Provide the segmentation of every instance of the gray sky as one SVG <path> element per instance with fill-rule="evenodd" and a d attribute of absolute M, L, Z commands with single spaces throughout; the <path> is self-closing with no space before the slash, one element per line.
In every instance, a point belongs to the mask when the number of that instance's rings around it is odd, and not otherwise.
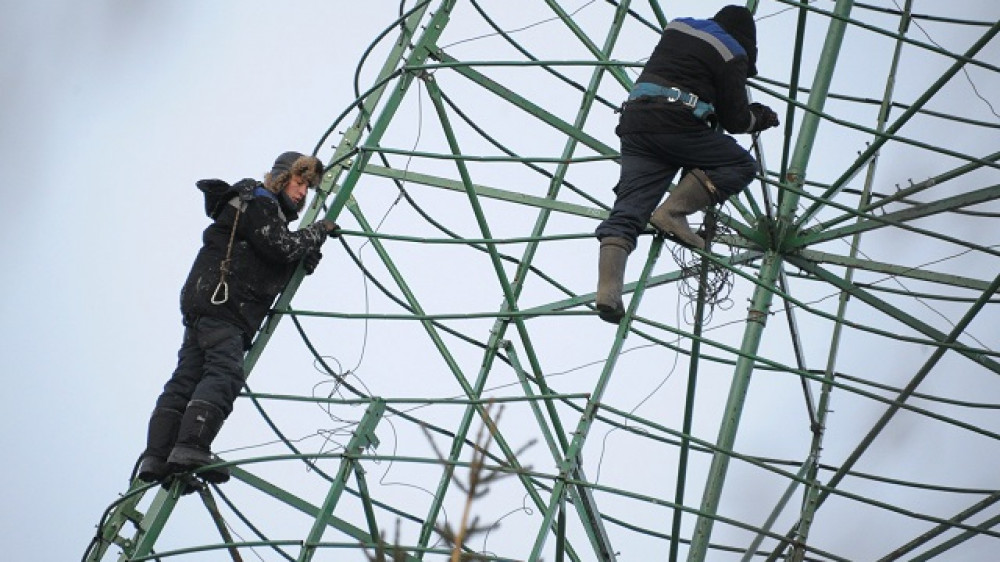
<path fill-rule="evenodd" d="M 42 0 L 0 6 L 0 165 L 8 194 L 2 230 L 2 348 L 10 388 L 0 399 L 6 455 L 0 524 L 9 538 L 5 556 L 19 562 L 79 559 L 104 508 L 127 488 L 129 473 L 144 444 L 146 422 L 154 401 L 173 366 L 182 331 L 176 299 L 206 224 L 196 179 L 260 177 L 282 150 L 309 151 L 352 99 L 356 63 L 377 34 L 396 17 L 399 2 L 146 2 Z M 387 396 L 458 396 L 461 392 L 419 328 L 384 322 L 306 321 L 322 352 L 375 393 Z M 916 420 L 895 426 L 859 467 L 900 478 L 996 489 L 997 442 Z M 489 262 L 452 247 L 399 245 L 394 257 L 427 310 L 439 313 L 496 311 L 502 297 Z M 608 393 L 607 402 L 678 429 L 687 364 L 664 350 L 644 349 L 632 338 Z M 755 377 L 739 442 L 754 454 L 802 459 L 808 446 L 798 381 Z M 671 498 L 676 451 L 597 426 L 588 442 L 588 475 L 605 483 Z M 532 324 L 544 369 L 563 392 L 589 392 L 614 332 L 592 318 L 569 317 Z M 295 303 L 302 309 L 397 313 L 360 276 L 335 242 Z M 288 321 L 284 324 L 250 380 L 257 392 L 311 396 L 331 391 Z M 838 368 L 888 384 L 903 385 L 928 357 L 864 334 L 854 334 Z M 852 37 L 833 87 L 847 94 L 877 98 L 885 81 L 863 79 L 884 65 L 887 42 L 859 33 Z M 395 188 L 372 180 L 354 191 L 369 221 L 392 233 L 439 237 L 397 199 Z M 862 399 L 837 396 L 824 459 L 840 463 L 883 408 Z M 425 94 L 410 97 L 388 133 L 386 146 L 445 152 Z M 594 243 L 582 241 L 543 247 L 537 262 L 581 293 L 593 290 Z M 759 525 L 785 483 L 737 466 L 726 488 L 739 491 L 729 514 Z M 247 400 L 241 400 L 217 443 L 234 458 L 282 452 L 260 446 L 273 439 Z M 289 434 L 305 438 L 323 430 L 339 442 L 359 412 L 336 413 L 278 402 L 270 406 Z M 959 164 L 903 147 L 885 153 L 879 167 L 881 188 L 943 173 Z M 427 493 L 437 482 L 430 469 L 373 465 L 383 499 L 423 507 Z M 994 403 L 1000 387 L 959 359 L 927 382 L 928 392 Z M 830 182 L 864 147 L 865 136 L 827 128 L 821 134 L 810 178 Z M 761 75 L 787 80 L 792 15 L 761 20 Z M 875 259 L 920 265 L 955 253 L 955 248 L 894 234 L 866 247 Z M 713 442 L 731 373 L 725 368 L 702 378 L 696 433 Z M 491 128 L 535 155 L 557 155 L 564 140 L 522 128 L 519 116 L 495 110 Z M 997 134 L 964 135 L 932 120 L 904 133 L 978 155 L 991 153 Z M 469 237 L 477 237 L 467 201 L 419 190 L 419 202 Z M 402 425 L 380 426 L 381 454 L 431 454 L 421 435 Z M 576 166 L 570 179 L 610 205 L 614 164 Z M 501 167 L 480 166 L 476 181 L 541 196 L 547 186 Z M 741 287 L 730 311 L 720 312 L 713 338 L 738 347 L 749 288 Z M 534 220 L 487 201 L 486 210 L 496 237 L 525 235 Z M 956 98 L 978 119 L 995 119 L 962 78 L 930 106 L 944 112 Z M 825 547 L 856 539 L 871 519 L 848 517 L 816 530 Z M 918 93 L 942 71 L 944 63 L 929 56 L 900 75 L 900 89 Z M 673 326 L 684 324 L 676 294 L 647 294 L 646 314 Z M 495 510 L 512 512 L 503 528 L 531 534 L 535 520 L 520 508 L 523 492 L 514 488 Z M 525 32 L 547 60 L 561 58 L 570 40 L 544 26 Z M 622 39 L 618 59 L 641 60 L 656 40 L 647 30 L 633 29 Z M 522 10 L 493 9 L 508 30 L 544 19 L 545 10 L 525 5 Z M 529 410 L 512 406 L 505 416 L 514 446 L 532 436 Z M 465 8 L 443 43 L 476 37 L 486 30 Z M 580 23 L 600 38 L 607 7 L 578 1 Z M 808 339 L 813 368 L 820 367 L 829 343 L 829 324 L 818 323 Z M 603 110 L 588 121 L 587 131 L 614 147 L 613 114 Z M 469 60 L 497 59 L 490 40 L 456 45 L 452 51 Z M 990 280 L 997 261 L 972 258 L 949 271 Z M 596 224 L 590 219 L 554 217 L 551 233 L 587 233 Z M 918 494 L 896 497 L 872 485 L 872 496 L 917 510 L 932 500 Z M 893 517 L 883 531 L 899 544 L 924 527 Z M 601 506 L 641 521 L 670 518 L 666 509 L 642 515 L 608 497 Z M 997 75 L 972 69 L 981 93 L 997 108 Z M 925 226 L 981 236 L 981 223 L 941 219 Z M 450 342 L 469 377 L 474 377 L 482 352 Z M 710 15 L 722 2 L 695 11 L 696 2 L 665 3 L 668 15 Z M 541 305 L 561 297 L 540 284 L 527 291 L 521 306 Z M 206 526 L 189 498 L 170 524 Z M 970 40 L 939 26 L 927 26 L 950 49 L 963 50 Z M 969 331 L 995 350 L 996 315 Z M 469 320 L 456 324 L 476 339 L 487 339 L 492 320 Z M 872 126 L 874 118 L 831 101 L 828 112 Z M 787 341 L 769 336 L 764 353 L 790 363 Z M 949 189 L 975 189 L 996 184 L 996 169 Z M 374 53 L 358 83 L 368 88 L 386 51 Z M 771 168 L 780 161 L 780 132 L 765 134 Z M 305 478 L 300 467 L 268 467 L 275 480 Z M 648 236 L 630 262 L 629 279 L 637 278 L 648 246 Z M 525 459 L 548 471 L 546 447 L 538 443 Z M 995 429 L 996 413 L 969 413 L 969 422 Z M 348 239 L 369 265 L 379 260 L 360 238 Z M 578 102 L 557 100 L 549 106 L 572 119 Z M 427 411 L 426 418 L 452 425 L 456 411 Z M 471 91 L 441 72 L 441 83 L 460 96 Z M 635 541 L 626 554 L 657 552 L 657 544 Z M 955 3 L 967 18 L 986 4 Z M 982 57 L 996 66 L 1000 57 L 995 41 Z M 947 514 L 973 502 L 945 498 Z M 941 453 L 941 463 L 927 462 L 929 440 Z M 319 151 L 328 159 L 342 125 Z M 934 323 L 936 313 L 909 307 L 908 311 Z M 779 12 L 784 5 L 764 1 L 761 14 Z M 803 282 L 803 295 L 829 296 Z M 441 166 L 427 161 L 418 164 L 432 174 Z M 898 330 L 876 314 L 871 323 Z M 306 451 L 325 447 L 311 436 Z M 688 501 L 702 490 L 696 476 Z M 497 385 L 517 380 L 501 371 Z M 575 426 L 575 413 L 566 410 L 564 422 Z M 962 305 L 949 308 L 951 318 L 961 316 Z M 872 370 L 872 358 L 891 358 Z M 609 80 L 606 95 L 621 94 Z M 538 100 L 551 94 L 539 84 Z"/>

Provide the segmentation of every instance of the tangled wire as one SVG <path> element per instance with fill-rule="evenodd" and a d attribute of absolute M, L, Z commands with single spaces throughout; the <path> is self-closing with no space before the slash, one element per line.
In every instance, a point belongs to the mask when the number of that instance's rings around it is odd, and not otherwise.
<path fill-rule="evenodd" d="M 680 245 L 672 245 L 669 251 L 682 274 L 678 286 L 679 294 L 687 300 L 685 316 L 694 318 L 694 306 L 700 297 L 704 299 L 704 323 L 709 323 L 716 308 L 726 310 L 732 306 L 731 294 L 733 289 L 733 273 L 718 260 L 704 259 L 701 254 Z M 705 240 L 707 247 L 711 247 L 711 243 L 718 235 L 731 235 L 734 231 L 718 221 L 718 210 L 713 208 L 706 211 L 705 219 L 697 234 Z M 704 284 L 701 283 L 703 267 L 707 269 L 704 276 Z"/>

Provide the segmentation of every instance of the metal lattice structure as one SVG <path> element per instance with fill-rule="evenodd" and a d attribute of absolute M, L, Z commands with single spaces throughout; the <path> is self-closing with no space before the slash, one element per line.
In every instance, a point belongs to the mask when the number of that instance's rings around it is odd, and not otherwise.
<path fill-rule="evenodd" d="M 84 560 L 388 560 L 451 559 L 456 542 L 469 560 L 872 560 L 981 559 L 997 545 L 1000 359 L 996 346 L 1000 259 L 998 118 L 989 101 L 1000 86 L 997 7 L 981 2 L 751 2 L 761 39 L 761 76 L 751 81 L 750 96 L 780 110 L 782 127 L 746 141 L 764 166 L 760 179 L 709 218 L 718 226 L 707 254 L 681 250 L 649 231 L 631 257 L 626 280 L 628 315 L 617 328 L 598 320 L 593 309 L 597 247 L 592 232 L 610 206 L 618 173 L 615 111 L 669 18 L 710 14 L 721 6 L 664 2 L 538 2 L 515 10 L 506 2 L 442 0 L 409 5 L 373 44 L 359 67 L 356 103 L 345 109 L 315 150 L 330 165 L 304 224 L 324 216 L 340 223 L 345 233 L 312 278 L 294 277 L 248 355 L 248 390 L 236 407 L 248 420 L 230 421 L 217 444 L 233 473 L 232 482 L 191 495 L 137 482 L 107 510 Z M 293 345 L 299 360 L 268 361 L 274 345 Z M 251 439 L 232 432 L 240 423 L 267 428 Z M 361 350 L 357 368 L 341 366 L 345 349 Z M 374 72 L 367 63 L 382 54 L 386 62 Z"/>

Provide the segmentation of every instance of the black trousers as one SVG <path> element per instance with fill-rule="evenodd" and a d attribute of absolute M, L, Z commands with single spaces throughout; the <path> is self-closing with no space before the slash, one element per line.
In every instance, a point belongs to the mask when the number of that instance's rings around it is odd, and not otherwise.
<path fill-rule="evenodd" d="M 244 335 L 242 330 L 229 322 L 209 317 L 200 317 L 187 324 L 178 356 L 178 364 L 156 402 L 156 406 L 181 411 L 185 410 L 188 402 L 194 399 L 205 401 L 219 408 L 227 417 L 231 412 L 236 398 L 244 383 Z"/>
<path fill-rule="evenodd" d="M 621 136 L 621 173 L 618 185 L 614 188 L 616 200 L 608 218 L 597 227 L 595 234 L 599 239 L 610 236 L 626 238 L 635 244 L 637 237 L 644 229 L 653 211 L 662 199 L 678 170 L 698 168 L 704 171 L 718 190 L 717 202 L 722 202 L 741 191 L 753 180 L 758 168 L 757 161 L 731 137 L 712 128 L 697 131 L 673 133 L 629 133 Z"/>

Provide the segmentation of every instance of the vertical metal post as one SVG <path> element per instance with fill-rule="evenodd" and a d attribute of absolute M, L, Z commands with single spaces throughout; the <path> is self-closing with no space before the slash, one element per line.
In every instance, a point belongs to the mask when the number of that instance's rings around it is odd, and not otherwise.
<path fill-rule="evenodd" d="M 688 558 L 689 562 L 703 562 L 705 558 L 727 471 L 730 455 L 735 439 L 757 353 L 782 263 L 778 251 L 772 250 L 765 254 L 748 317 L 748 321 L 727 402 L 701 505 L 701 514 L 696 524 Z M 833 12 L 836 17 L 831 20 L 808 102 L 808 107 L 817 111 L 808 111 L 804 117 L 788 172 L 784 181 L 798 190 L 804 184 L 805 175 L 820 121 L 819 113 L 825 104 L 842 43 L 853 0 L 838 0 Z M 782 199 L 778 214 L 779 241 L 783 231 L 792 225 L 799 197 L 789 190 Z"/>
<path fill-rule="evenodd" d="M 691 429 L 693 424 L 694 409 L 705 305 L 705 296 L 709 267 L 709 259 L 702 256 L 695 316 L 695 323 L 690 353 L 688 383 L 678 464 L 678 473 L 674 504 L 675 503 L 670 540 L 669 562 L 676 562 L 678 555 L 685 492 Z M 715 215 L 709 212 L 706 216 L 706 224 L 711 225 L 706 229 L 710 232 L 715 230 Z M 706 252 L 710 251 L 711 236 L 706 236 Z"/>

